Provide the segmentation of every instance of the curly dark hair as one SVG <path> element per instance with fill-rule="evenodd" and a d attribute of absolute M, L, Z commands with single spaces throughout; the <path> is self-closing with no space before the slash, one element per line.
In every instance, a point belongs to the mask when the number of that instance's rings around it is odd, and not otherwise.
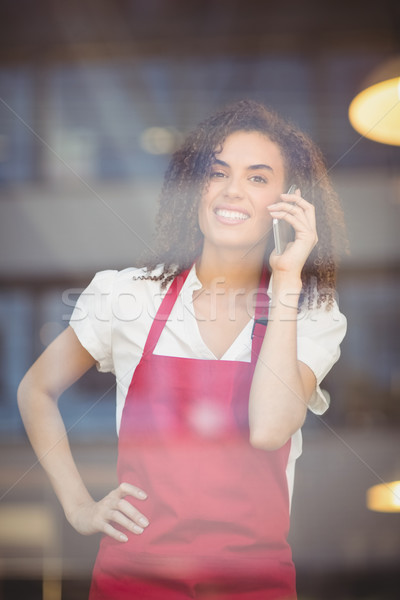
<path fill-rule="evenodd" d="M 230 105 L 201 123 L 190 133 L 181 147 L 173 155 L 165 175 L 156 225 L 157 251 L 156 259 L 144 261 L 148 274 L 143 278 L 160 280 L 163 288 L 176 276 L 191 265 L 201 253 L 203 238 L 198 222 L 198 207 L 203 191 L 207 185 L 215 156 L 228 136 L 237 131 L 261 132 L 279 146 L 284 160 L 286 187 L 293 183 L 300 187 L 303 196 L 315 206 L 319 241 L 311 253 L 302 270 L 303 294 L 311 308 L 317 293 L 317 306 L 326 301 L 328 307 L 332 306 L 336 281 L 336 273 L 339 251 L 345 240 L 343 215 L 337 196 L 332 187 L 321 152 L 311 140 L 296 127 L 260 103 L 250 100 L 243 100 Z M 273 240 L 268 239 L 265 257 L 265 265 L 273 248 Z M 150 275 L 159 263 L 163 265 L 161 273 Z"/>

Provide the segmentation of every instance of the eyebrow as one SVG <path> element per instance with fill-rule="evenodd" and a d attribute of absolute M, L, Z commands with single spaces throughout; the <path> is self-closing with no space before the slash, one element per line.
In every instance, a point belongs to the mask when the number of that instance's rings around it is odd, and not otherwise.
<path fill-rule="evenodd" d="M 250 165 L 246 168 L 249 170 L 264 170 L 262 169 L 268 170 L 272 172 L 274 172 L 273 168 L 271 166 L 264 164 L 257 164 L 253 165 Z M 229 168 L 229 164 L 219 159 L 215 159 L 214 164 L 216 164 Z"/>

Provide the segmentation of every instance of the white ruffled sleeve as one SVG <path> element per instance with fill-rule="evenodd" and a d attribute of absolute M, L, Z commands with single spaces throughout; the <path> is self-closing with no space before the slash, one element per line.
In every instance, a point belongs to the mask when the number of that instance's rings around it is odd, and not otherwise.
<path fill-rule="evenodd" d="M 329 406 L 329 396 L 320 388 L 320 384 L 340 356 L 340 345 L 345 335 L 347 327 L 347 320 L 339 310 L 336 301 L 330 310 L 326 310 L 326 306 L 322 305 L 318 308 L 307 309 L 303 307 L 298 316 L 298 360 L 306 364 L 315 374 L 317 381 L 317 387 L 309 403 L 310 410 L 316 414 L 323 414 Z"/>
<path fill-rule="evenodd" d="M 69 323 L 83 346 L 93 357 L 96 361 L 97 369 L 102 372 L 114 372 L 114 368 L 112 356 L 112 294 L 115 276 L 119 272 L 115 270 L 99 271 L 88 286 L 79 297 Z"/>

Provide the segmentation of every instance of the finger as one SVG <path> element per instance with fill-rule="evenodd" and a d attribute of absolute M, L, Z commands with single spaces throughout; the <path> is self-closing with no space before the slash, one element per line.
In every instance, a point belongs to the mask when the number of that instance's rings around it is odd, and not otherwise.
<path fill-rule="evenodd" d="M 111 521 L 133 533 L 139 535 L 144 532 L 144 527 L 133 521 L 119 510 L 115 509 L 109 512 L 107 516 L 106 523 Z M 146 519 L 147 523 L 148 525 L 148 521 Z"/>
<path fill-rule="evenodd" d="M 123 499 L 118 502 L 117 510 L 124 515 L 131 521 L 135 522 L 139 526 L 143 528 L 149 526 L 149 521 L 146 516 L 142 514 L 139 510 L 127 501 Z"/>
<path fill-rule="evenodd" d="M 290 207 L 301 206 L 305 207 L 309 203 L 305 200 L 303 198 L 292 195 L 287 196 L 286 194 L 282 194 L 282 199 L 274 203 L 270 204 L 267 208 L 272 208 L 280 206 L 286 207 L 286 208 Z"/>
<path fill-rule="evenodd" d="M 128 537 L 123 533 L 114 528 L 110 523 L 106 522 L 105 522 L 103 527 L 102 530 L 103 533 L 119 542 L 126 542 L 128 541 Z"/>
<path fill-rule="evenodd" d="M 145 491 L 138 487 L 126 482 L 122 482 L 117 489 L 121 498 L 128 495 L 135 497 L 135 498 L 143 500 L 147 498 L 147 495 Z"/>
<path fill-rule="evenodd" d="M 286 194 L 282 194 L 282 201 L 274 204 L 269 205 L 268 208 L 278 206 L 294 207 L 298 207 L 305 211 L 309 210 L 314 211 L 315 209 L 314 205 L 309 202 L 303 198 L 299 196 L 292 195 L 288 196 Z"/>
<path fill-rule="evenodd" d="M 287 218 L 292 217 L 302 222 L 306 223 L 307 219 L 305 212 L 302 208 L 294 204 L 286 202 L 277 203 L 268 207 L 271 216 L 275 218 L 282 219 L 286 220 Z M 292 224 L 292 220 L 288 222 Z"/>
<path fill-rule="evenodd" d="M 294 204 L 302 209 L 302 210 L 311 212 L 315 212 L 315 206 L 303 198 L 298 196 Z"/>
<path fill-rule="evenodd" d="M 289 202 L 295 203 L 300 196 L 296 193 L 284 193 L 280 194 L 280 197 L 286 201 Z"/>
<path fill-rule="evenodd" d="M 277 211 L 270 213 L 272 217 L 286 222 L 291 225 L 294 229 L 296 233 L 296 240 L 300 236 L 302 237 L 307 236 L 307 240 L 311 236 L 317 240 L 317 235 L 316 230 L 315 223 L 314 219 L 307 218 L 303 211 L 300 211 L 300 214 L 295 215 L 288 211 Z"/>
<path fill-rule="evenodd" d="M 304 224 L 308 223 L 313 224 L 315 223 L 315 207 L 303 199 L 300 199 L 296 204 L 289 202 L 282 202 L 269 205 L 268 208 L 271 216 L 280 219 L 284 218 L 286 221 L 286 216 L 294 216 Z M 292 224 L 292 220 L 288 222 Z"/>

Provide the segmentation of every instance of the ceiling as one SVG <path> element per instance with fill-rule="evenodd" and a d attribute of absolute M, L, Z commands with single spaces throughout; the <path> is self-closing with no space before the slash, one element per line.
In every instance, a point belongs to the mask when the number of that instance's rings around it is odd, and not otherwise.
<path fill-rule="evenodd" d="M 0 46 L 1 62 L 10 64 L 20 61 L 52 61 L 83 57 L 97 58 L 127 53 L 140 55 L 149 54 L 191 54 L 211 55 L 224 53 L 256 55 L 260 53 L 278 51 L 310 53 L 310 57 L 328 52 L 374 51 L 378 53 L 390 53 L 399 50 L 399 31 L 400 9 L 397 0 L 383 0 L 378 3 L 359 0 L 341 0 L 321 2 L 317 0 L 267 2 L 263 0 L 211 0 L 195 1 L 171 0 L 73 0 L 67 2 L 41 0 L 37 2 L 2 0 L 0 18 Z"/>
<path fill-rule="evenodd" d="M 154 189 L 160 183 L 166 158 L 145 154 L 139 143 L 144 128 L 172 126 L 183 133 L 221 104 L 244 96 L 262 100 L 294 121 L 320 145 L 345 206 L 355 261 L 359 264 L 372 261 L 398 263 L 398 209 L 400 202 L 400 148 L 372 142 L 359 136 L 350 126 L 347 115 L 348 105 L 368 73 L 386 58 L 400 52 L 400 1 L 388 0 L 373 3 L 365 0 L 304 1 L 230 0 L 86 0 L 63 2 L 56 0 L 3 0 L 0 7 L 0 174 L 3 217 L 9 225 L 1 243 L 8 258 L 1 270 L 5 273 L 41 272 L 47 263 L 50 271 L 61 268 L 53 252 L 40 251 L 51 233 L 64 225 L 58 211 L 49 223 L 58 200 L 73 197 L 90 224 L 91 206 L 86 195 L 99 204 L 98 219 L 102 216 L 99 197 L 111 198 L 126 221 L 133 222 L 132 202 L 125 185 L 147 186 L 147 195 L 141 194 L 135 210 L 147 241 L 155 208 Z M 35 251 L 16 250 L 13 233 L 26 219 L 31 234 L 23 236 L 29 248 L 38 249 L 34 266 Z M 77 183 L 90 182 L 76 191 L 65 172 L 66 163 Z M 9 158 L 1 160 L 1 135 L 8 145 Z M 104 187 L 104 181 L 123 183 L 120 192 Z M 75 261 L 83 270 L 91 272 L 94 264 Z M 376 197 L 384 199 L 384 215 L 377 209 Z M 104 265 L 105 256 L 97 255 L 92 259 Z M 68 210 L 74 200 L 65 200 L 63 206 Z M 103 225 L 92 233 L 102 235 Z M 30 243 L 34 232 L 38 243 Z M 62 235 L 54 233 L 61 245 Z M 93 193 L 93 177 L 98 196 Z M 90 162 L 89 152 L 97 157 Z M 108 223 L 107 209 L 103 219 Z M 31 188 L 36 181 L 41 187 Z"/>

